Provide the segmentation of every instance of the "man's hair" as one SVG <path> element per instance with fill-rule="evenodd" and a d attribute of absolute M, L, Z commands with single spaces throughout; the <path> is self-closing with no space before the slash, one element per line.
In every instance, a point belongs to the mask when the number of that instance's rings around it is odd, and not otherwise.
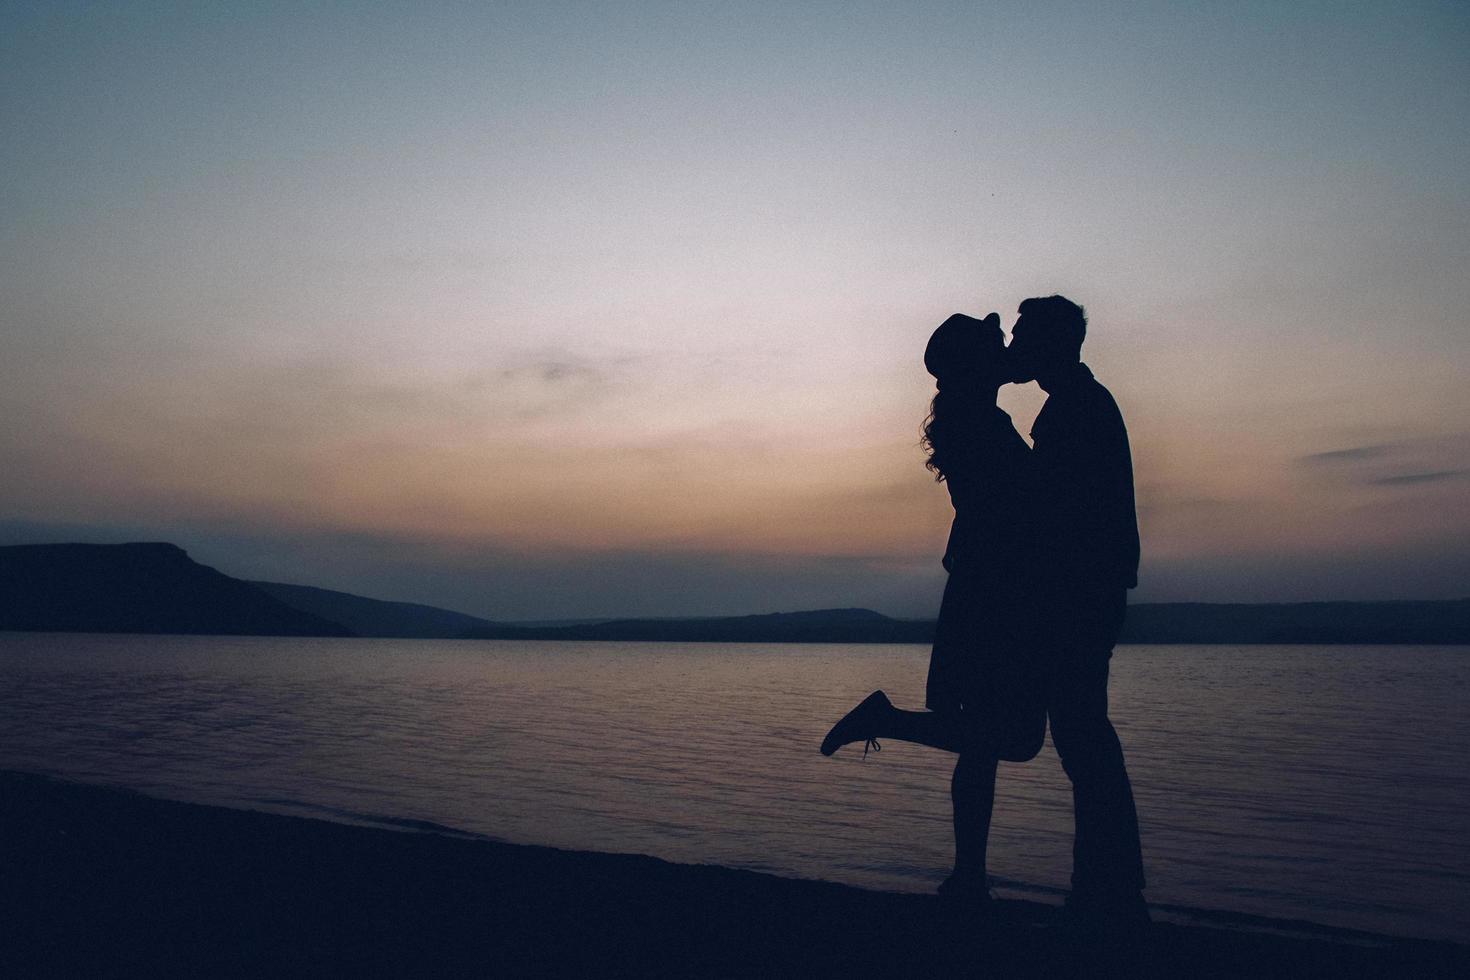
<path fill-rule="evenodd" d="M 1026 299 L 1019 306 L 1018 313 L 1030 322 L 1039 324 L 1057 350 L 1075 354 L 1080 360 L 1080 352 L 1086 333 L 1086 317 L 1084 308 L 1060 295 Z"/>

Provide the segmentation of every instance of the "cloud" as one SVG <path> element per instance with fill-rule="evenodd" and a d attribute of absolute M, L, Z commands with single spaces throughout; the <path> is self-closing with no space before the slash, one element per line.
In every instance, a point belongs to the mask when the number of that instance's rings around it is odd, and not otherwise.
<path fill-rule="evenodd" d="M 615 366 L 564 354 L 546 358 L 536 358 L 483 372 L 476 372 L 463 377 L 455 387 L 475 400 L 500 406 L 516 419 L 533 419 L 581 409 L 602 401 L 614 393 L 621 383 L 614 373 Z"/>
<path fill-rule="evenodd" d="M 1470 475 L 1470 469 L 1458 469 L 1452 470 L 1406 473 L 1375 478 L 1369 481 L 1375 485 L 1411 485 L 1431 483 L 1460 478 Z"/>
<path fill-rule="evenodd" d="M 1379 458 L 1389 454 L 1395 447 L 1388 444 L 1374 444 L 1309 454 L 1299 457 L 1298 461 L 1309 465 L 1346 463 Z"/>
<path fill-rule="evenodd" d="M 1296 461 L 1329 476 L 1333 481 L 1359 487 L 1403 487 L 1438 483 L 1470 475 L 1470 435 L 1460 432 L 1370 444 L 1300 456 Z"/>

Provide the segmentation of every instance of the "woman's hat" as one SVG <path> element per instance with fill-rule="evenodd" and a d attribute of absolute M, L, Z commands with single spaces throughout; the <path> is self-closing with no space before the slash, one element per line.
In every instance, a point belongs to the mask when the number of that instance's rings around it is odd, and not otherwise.
<path fill-rule="evenodd" d="M 931 335 L 924 354 L 924 364 L 928 373 L 939 379 L 988 364 L 995 359 L 1000 327 L 999 314 L 992 312 L 982 320 L 963 314 L 950 315 Z"/>

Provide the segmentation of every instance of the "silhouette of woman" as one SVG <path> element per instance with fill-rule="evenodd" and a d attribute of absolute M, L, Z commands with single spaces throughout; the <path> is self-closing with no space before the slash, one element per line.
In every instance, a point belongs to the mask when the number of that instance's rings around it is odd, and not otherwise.
<path fill-rule="evenodd" d="M 995 401 L 999 387 L 1009 379 L 999 315 L 992 313 L 982 321 L 956 313 L 932 334 L 923 357 L 928 372 L 936 378 L 936 389 L 922 440 L 930 454 L 926 466 L 947 484 L 955 514 L 943 563 L 949 574 L 941 604 L 928 673 L 925 711 L 899 710 L 881 690 L 872 693 L 833 727 L 820 747 L 829 756 L 844 744 L 865 741 L 864 757 L 884 737 L 959 753 L 952 783 L 956 853 L 954 873 L 940 886 L 940 894 L 984 905 L 989 899 L 984 865 L 998 760 L 1027 761 L 1039 752 L 1046 729 L 1040 658 L 1036 652 L 1028 506 L 1030 498 L 1029 449 Z"/>

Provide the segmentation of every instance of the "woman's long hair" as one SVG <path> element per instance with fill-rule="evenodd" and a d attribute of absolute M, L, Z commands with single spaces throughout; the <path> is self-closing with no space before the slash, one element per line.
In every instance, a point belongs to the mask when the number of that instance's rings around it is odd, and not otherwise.
<path fill-rule="evenodd" d="M 985 413 L 993 409 L 994 400 L 985 396 L 978 396 L 974 388 L 959 388 L 948 390 L 940 389 L 931 400 L 928 414 L 922 426 L 921 444 L 927 452 L 926 469 L 934 473 L 936 481 L 945 481 L 950 474 L 963 467 L 964 460 L 972 458 L 975 447 L 975 435 Z"/>
<path fill-rule="evenodd" d="M 1004 351 L 1004 341 L 997 315 L 981 320 L 958 314 L 945 321 L 930 338 L 924 358 L 926 368 L 936 379 L 937 390 L 922 426 L 921 444 L 927 452 L 926 468 L 935 474 L 936 481 L 944 481 L 974 457 L 975 440 L 984 416 L 994 405 L 994 387 L 986 383 L 997 374 Z"/>

